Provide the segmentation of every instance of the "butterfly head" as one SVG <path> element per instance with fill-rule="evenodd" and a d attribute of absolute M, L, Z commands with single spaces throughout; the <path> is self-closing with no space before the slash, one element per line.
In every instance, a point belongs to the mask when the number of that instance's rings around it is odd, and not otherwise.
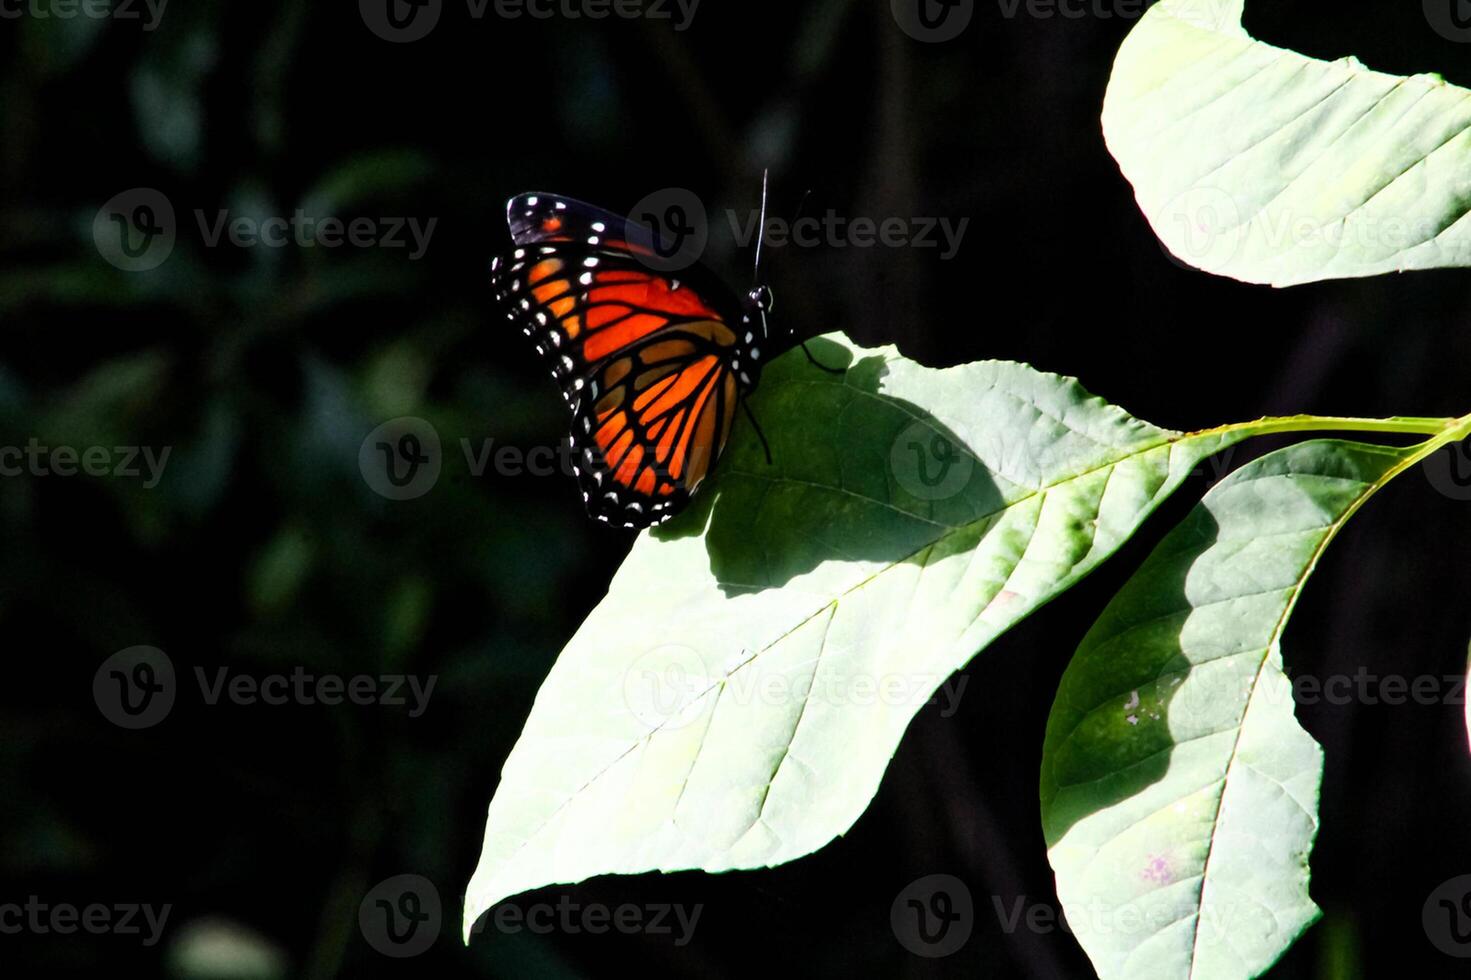
<path fill-rule="evenodd" d="M 743 388 L 748 391 L 756 387 L 763 362 L 763 357 L 769 354 L 771 346 L 767 315 L 774 308 L 774 297 L 770 288 L 764 284 L 758 284 L 748 292 L 743 303 L 742 330 L 738 339 L 737 356 L 732 366 Z"/>

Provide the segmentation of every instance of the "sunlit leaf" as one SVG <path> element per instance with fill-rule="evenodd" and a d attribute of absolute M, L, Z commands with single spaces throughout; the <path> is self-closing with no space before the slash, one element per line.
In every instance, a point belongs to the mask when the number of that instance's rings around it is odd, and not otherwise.
<path fill-rule="evenodd" d="M 1259 976 L 1317 918 L 1318 910 L 1308 895 L 1308 856 L 1317 832 L 1321 748 L 1296 722 L 1290 683 L 1283 671 L 1280 643 L 1289 614 L 1329 541 L 1369 495 L 1414 457 L 1415 450 L 1316 440 L 1273 453 L 1238 470 L 1216 487 L 1164 541 L 1118 594 L 1083 641 L 1060 686 L 1045 738 L 1041 786 L 1043 822 L 1060 899 L 1070 926 L 1102 978 L 1226 980 Z"/>
<path fill-rule="evenodd" d="M 1324 279 L 1471 264 L 1471 223 L 1463 220 L 1471 204 L 1471 93 L 1432 74 L 1402 77 L 1369 70 L 1353 58 L 1325 62 L 1254 40 L 1241 27 L 1244 0 L 1163 0 L 1148 11 L 1125 40 L 1114 66 L 1102 112 L 1105 136 L 1155 233 L 1176 257 L 1198 268 L 1250 282 L 1286 285 Z"/>
<path fill-rule="evenodd" d="M 868 805 L 910 719 L 946 678 L 992 639 L 1080 578 L 1115 550 L 1203 458 L 1242 437 L 1222 430 L 1189 437 L 1153 427 L 1086 393 L 1076 382 L 1012 363 L 986 362 L 935 371 L 906 360 L 891 348 L 866 350 L 832 335 L 809 344 L 819 361 L 848 367 L 840 377 L 821 372 L 796 351 L 770 365 L 752 404 L 772 443 L 773 465 L 745 423 L 692 512 L 638 541 L 604 598 L 571 641 L 547 678 L 491 804 L 482 858 L 467 897 L 466 928 L 495 903 L 524 889 L 610 872 L 761 867 L 808 854 L 848 829 Z"/>

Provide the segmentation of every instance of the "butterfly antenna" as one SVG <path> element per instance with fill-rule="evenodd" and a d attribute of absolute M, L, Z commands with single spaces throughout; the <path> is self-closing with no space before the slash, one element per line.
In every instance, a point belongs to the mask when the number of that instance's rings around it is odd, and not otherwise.
<path fill-rule="evenodd" d="M 755 251 L 753 274 L 753 288 L 758 288 L 760 284 L 760 268 L 762 248 L 764 241 L 765 226 L 768 198 L 768 191 L 769 169 L 763 169 L 760 215 L 758 223 L 758 236 Z"/>
<path fill-rule="evenodd" d="M 800 219 L 802 212 L 808 199 L 812 193 L 812 189 L 808 188 L 804 193 L 800 201 L 792 220 L 793 226 Z"/>
<path fill-rule="evenodd" d="M 773 457 L 766 437 L 745 399 L 741 399 L 741 405 L 762 443 L 768 465 L 773 465 Z"/>

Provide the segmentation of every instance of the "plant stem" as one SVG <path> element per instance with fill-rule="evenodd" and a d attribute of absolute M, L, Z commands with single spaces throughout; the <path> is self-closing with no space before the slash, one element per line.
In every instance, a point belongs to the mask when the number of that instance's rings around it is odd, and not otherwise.
<path fill-rule="evenodd" d="M 1412 434 L 1439 436 L 1460 430 L 1463 438 L 1471 428 L 1471 414 L 1461 419 L 1402 417 L 1383 419 L 1302 415 L 1282 417 L 1269 417 L 1250 422 L 1222 426 L 1206 432 L 1230 432 L 1247 430 L 1254 436 L 1280 433 L 1301 432 L 1366 432 Z"/>

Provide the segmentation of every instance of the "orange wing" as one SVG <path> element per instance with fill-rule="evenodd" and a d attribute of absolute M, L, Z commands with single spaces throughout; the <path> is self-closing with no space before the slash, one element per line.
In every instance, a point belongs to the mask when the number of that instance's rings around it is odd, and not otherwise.
<path fill-rule="evenodd" d="M 520 325 L 549 363 L 574 417 L 572 437 L 579 480 L 590 514 L 605 522 L 636 528 L 662 522 L 680 511 L 710 471 L 728 439 L 745 376 L 741 374 L 742 346 L 731 323 L 740 322 L 749 342 L 750 319 L 719 284 L 700 268 L 668 274 L 643 264 L 653 244 L 636 226 L 599 209 L 555 195 L 528 194 L 511 199 L 507 212 L 516 249 L 492 264 L 492 287 L 509 320 Z"/>
<path fill-rule="evenodd" d="M 635 527 L 664 522 L 682 508 L 708 474 L 728 440 L 740 394 L 725 350 L 710 341 L 705 323 L 671 329 L 603 365 L 596 376 L 586 410 L 579 411 L 574 426 L 575 463 L 590 512 L 599 520 Z"/>
<path fill-rule="evenodd" d="M 560 377 L 610 357 L 676 323 L 703 322 L 719 326 L 724 333 L 723 341 L 734 345 L 734 334 L 724 327 L 724 318 L 692 288 L 676 278 L 665 277 L 630 263 L 613 253 L 585 255 L 580 260 L 551 244 L 515 250 L 502 271 L 500 259 L 495 264 L 497 299 L 506 307 L 508 318 L 522 323 L 524 332 L 533 339 L 542 355 L 554 357 L 554 373 Z"/>

